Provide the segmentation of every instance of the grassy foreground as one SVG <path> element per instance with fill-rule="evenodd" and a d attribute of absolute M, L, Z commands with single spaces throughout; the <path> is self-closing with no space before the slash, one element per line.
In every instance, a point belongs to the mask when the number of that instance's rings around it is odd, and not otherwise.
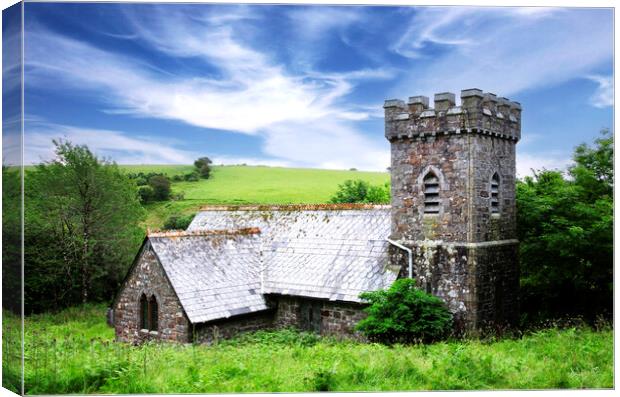
<path fill-rule="evenodd" d="M 214 166 L 211 177 L 207 180 L 201 180 L 197 182 L 172 182 L 172 190 L 174 194 L 182 193 L 184 198 L 180 200 L 149 204 L 146 208 L 148 212 L 147 225 L 153 227 L 161 227 L 165 219 L 172 214 L 185 214 L 196 212 L 202 205 L 215 204 L 305 204 L 326 203 L 337 192 L 338 186 L 348 179 L 361 179 L 374 184 L 383 184 L 389 181 L 389 174 L 385 172 L 371 172 L 252 166 Z M 130 172 L 161 172 L 171 177 L 191 172 L 193 166 L 175 165 L 121 165 L 121 169 Z"/>
<path fill-rule="evenodd" d="M 87 306 L 65 310 L 61 313 L 32 316 L 26 319 L 26 392 L 30 394 L 105 393 L 180 393 L 350 391 L 490 389 L 613 388 L 613 332 L 609 329 L 597 331 L 588 328 L 548 329 L 528 334 L 519 339 L 503 339 L 495 341 L 454 341 L 430 345 L 385 347 L 381 345 L 321 339 L 313 335 L 288 330 L 250 334 L 232 341 L 223 341 L 214 346 L 161 344 L 149 344 L 137 347 L 113 342 L 113 330 L 105 324 L 105 306 Z M 19 319 L 4 314 L 4 331 L 9 332 L 18 325 Z M 5 383 L 18 375 L 11 373 L 4 367 Z"/>

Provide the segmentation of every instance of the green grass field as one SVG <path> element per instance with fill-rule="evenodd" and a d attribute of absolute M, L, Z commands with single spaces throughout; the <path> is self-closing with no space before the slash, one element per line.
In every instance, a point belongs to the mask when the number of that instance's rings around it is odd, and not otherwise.
<path fill-rule="evenodd" d="M 202 205 L 220 204 L 303 204 L 326 203 L 337 190 L 339 185 L 348 179 L 361 179 L 373 184 L 383 184 L 389 181 L 389 174 L 385 172 L 370 172 L 289 168 L 254 166 L 214 166 L 211 177 L 207 180 L 201 180 L 197 182 L 173 182 L 172 191 L 176 194 L 183 194 L 183 200 L 154 203 L 146 206 L 148 212 L 147 225 L 156 228 L 161 227 L 165 219 L 172 214 L 186 214 L 196 212 Z M 120 168 L 128 172 L 162 172 L 171 177 L 191 172 L 193 166 L 173 165 L 124 165 Z"/>
<path fill-rule="evenodd" d="M 608 328 L 596 331 L 586 327 L 559 329 L 553 328 L 529 333 L 518 339 L 453 341 L 429 345 L 388 347 L 381 345 L 323 339 L 313 335 L 287 330 L 272 332 L 263 331 L 212 346 L 198 345 L 152 344 L 133 346 L 113 342 L 113 330 L 105 324 L 105 307 L 99 304 L 66 310 L 57 314 L 36 315 L 26 318 L 26 390 L 27 394 L 114 393 L 188 393 L 354 391 L 489 389 L 612 388 L 613 384 L 613 331 Z M 17 374 L 5 359 L 11 351 L 4 342 L 3 371 L 5 385 L 17 381 Z M 19 319 L 5 313 L 3 323 L 5 336 L 18 331 Z"/>

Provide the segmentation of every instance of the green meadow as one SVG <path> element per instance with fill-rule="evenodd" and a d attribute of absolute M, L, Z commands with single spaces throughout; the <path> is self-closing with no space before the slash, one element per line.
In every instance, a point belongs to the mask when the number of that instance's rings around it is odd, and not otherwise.
<path fill-rule="evenodd" d="M 383 184 L 389 181 L 389 174 L 385 172 L 374 172 L 289 168 L 258 166 L 243 166 L 213 166 L 211 178 L 194 182 L 172 182 L 172 194 L 182 194 L 182 199 L 172 201 L 153 203 L 146 206 L 148 214 L 146 225 L 156 228 L 161 227 L 165 219 L 172 214 L 186 214 L 197 212 L 202 205 L 223 204 L 232 205 L 255 204 L 312 204 L 328 202 L 338 189 L 338 185 L 349 179 L 361 179 L 373 184 Z M 189 173 L 194 168 L 189 165 L 124 165 L 120 168 L 131 173 L 142 172 L 146 173 L 153 172 L 163 173 L 170 177 Z"/>
<path fill-rule="evenodd" d="M 290 330 L 272 332 L 262 331 L 212 345 L 147 344 L 136 346 L 113 342 L 113 329 L 105 324 L 105 305 L 89 305 L 69 309 L 56 314 L 33 315 L 25 319 L 26 339 L 26 372 L 25 385 L 27 394 L 148 393 L 301 392 L 324 391 L 455 390 L 581 388 L 613 388 L 613 331 L 606 326 L 596 331 L 585 326 L 561 329 L 553 328 L 528 332 L 520 337 L 478 340 L 454 340 L 430 345 L 388 346 L 330 339 Z M 19 384 L 16 369 L 6 358 L 11 349 L 5 344 L 3 372 L 5 384 Z M 4 313 L 3 331 L 10 336 L 19 330 L 19 319 Z"/>

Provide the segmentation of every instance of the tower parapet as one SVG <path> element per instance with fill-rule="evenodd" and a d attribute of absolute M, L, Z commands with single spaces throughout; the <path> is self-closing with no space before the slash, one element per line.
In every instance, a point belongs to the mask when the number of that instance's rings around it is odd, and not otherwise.
<path fill-rule="evenodd" d="M 503 98 L 498 98 L 495 94 L 485 93 L 477 88 L 461 90 L 461 106 L 456 105 L 455 94 L 449 92 L 434 94 L 434 108 L 429 108 L 429 98 L 425 96 L 411 96 L 406 106 L 403 100 L 396 99 L 386 100 L 384 105 L 385 113 L 385 136 L 390 141 L 403 138 L 422 139 L 438 135 L 459 134 L 477 134 L 498 137 L 516 142 L 520 139 L 521 131 L 521 107 L 519 103 Z"/>

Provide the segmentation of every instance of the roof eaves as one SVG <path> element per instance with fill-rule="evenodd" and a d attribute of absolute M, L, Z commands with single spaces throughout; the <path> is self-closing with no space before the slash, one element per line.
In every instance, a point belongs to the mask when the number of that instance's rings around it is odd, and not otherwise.
<path fill-rule="evenodd" d="M 249 228 L 214 230 L 196 230 L 192 231 L 180 230 L 156 231 L 147 230 L 147 235 L 149 238 L 174 237 L 189 237 L 212 236 L 234 236 L 247 235 L 260 234 L 260 228 L 256 227 L 251 227 Z"/>

